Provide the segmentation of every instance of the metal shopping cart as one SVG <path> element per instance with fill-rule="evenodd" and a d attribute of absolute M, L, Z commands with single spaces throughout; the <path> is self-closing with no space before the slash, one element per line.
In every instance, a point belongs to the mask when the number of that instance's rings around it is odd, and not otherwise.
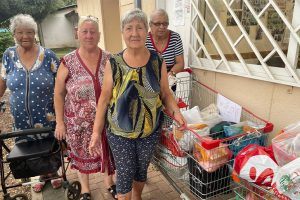
<path fill-rule="evenodd" d="M 221 132 L 212 132 L 207 135 L 207 129 L 201 129 L 200 132 L 188 127 L 181 133 L 176 130 L 176 122 L 166 112 L 163 127 L 163 131 L 160 142 L 154 156 L 153 162 L 172 185 L 179 192 L 182 199 L 226 199 L 235 198 L 236 194 L 235 192 L 237 188 L 243 188 L 243 185 L 235 183 L 231 178 L 233 161 L 235 156 L 242 148 L 248 144 L 255 143 L 261 145 L 265 145 L 268 132 L 272 131 L 273 125 L 255 115 L 243 107 L 241 117 L 241 121 L 250 121 L 256 124 L 256 128 L 251 128 L 240 134 L 229 137 L 220 137 Z M 200 109 L 206 108 L 212 104 L 216 104 L 218 92 L 201 83 L 194 78 L 191 70 L 188 69 L 177 76 L 177 88 L 174 93 L 176 97 L 178 104 L 182 111 L 190 108 L 194 105 L 198 105 Z"/>

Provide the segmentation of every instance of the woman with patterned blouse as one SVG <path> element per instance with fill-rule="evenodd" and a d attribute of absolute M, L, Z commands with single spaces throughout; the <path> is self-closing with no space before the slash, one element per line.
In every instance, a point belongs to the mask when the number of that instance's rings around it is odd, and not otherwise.
<path fill-rule="evenodd" d="M 115 197 L 115 186 L 113 182 L 111 174 L 114 172 L 114 168 L 112 159 L 104 132 L 102 132 L 102 154 L 95 156 L 90 155 L 88 149 L 90 143 L 96 111 L 98 101 L 102 88 L 104 69 L 105 64 L 110 57 L 109 53 L 101 49 L 97 46 L 99 42 L 100 36 L 98 21 L 97 17 L 89 16 L 80 17 L 77 31 L 80 47 L 74 51 L 64 56 L 58 71 L 56 82 L 54 100 L 55 98 L 56 121 L 57 123 L 55 133 L 57 139 L 61 140 L 65 138 L 70 148 L 69 155 L 71 159 L 71 167 L 77 170 L 79 179 L 81 184 L 81 195 L 80 199 L 85 200 L 91 199 L 89 183 L 89 174 L 99 172 L 106 173 L 104 181 L 109 192 Z"/>
<path fill-rule="evenodd" d="M 162 110 L 163 106 L 170 111 L 181 126 L 185 126 L 185 121 L 174 99 L 168 86 L 167 73 L 166 65 L 162 57 L 158 55 L 155 51 L 150 51 L 145 47 L 145 43 L 147 35 L 148 26 L 146 14 L 137 8 L 126 13 L 122 20 L 122 35 L 127 48 L 118 54 L 112 56 L 106 65 L 102 91 L 98 104 L 97 111 L 93 133 L 89 150 L 91 154 L 95 156 L 101 154 L 102 150 L 99 146 L 103 137 L 102 130 L 107 119 L 107 138 L 115 160 L 117 175 L 117 185 L 118 199 L 129 199 L 141 200 L 141 196 L 147 177 L 147 169 L 156 146 L 159 140 L 163 118 Z"/>
<path fill-rule="evenodd" d="M 35 35 L 37 32 L 37 25 L 33 18 L 29 15 L 19 14 L 11 19 L 10 29 L 13 34 L 16 44 L 16 46 L 8 48 L 3 54 L 0 81 L 0 98 L 2 97 L 7 87 L 10 91 L 10 110 L 14 119 L 13 126 L 15 130 L 20 130 L 32 128 L 51 127 L 55 128 L 55 118 L 53 104 L 53 95 L 56 72 L 59 64 L 59 61 L 55 54 L 50 50 L 36 44 L 35 41 Z M 16 142 L 21 142 L 43 137 L 48 137 L 48 135 L 37 135 L 33 136 L 22 136 L 16 138 Z M 43 189 L 44 181 L 33 185 L 34 191 L 39 192 Z M 56 179 L 51 181 L 54 188 L 57 188 L 61 186 L 61 181 Z"/>

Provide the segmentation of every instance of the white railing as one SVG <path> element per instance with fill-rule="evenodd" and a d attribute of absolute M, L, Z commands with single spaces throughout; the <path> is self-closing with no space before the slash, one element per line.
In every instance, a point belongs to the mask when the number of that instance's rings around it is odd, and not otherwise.
<path fill-rule="evenodd" d="M 265 0 L 261 1 L 255 0 L 191 0 L 191 16 L 189 56 L 189 65 L 192 67 L 224 73 L 232 74 L 255 79 L 300 87 L 300 69 L 297 69 L 299 53 L 300 36 L 300 0 L 285 0 Z M 251 15 L 252 19 L 256 21 L 255 25 L 252 24 L 247 27 L 242 22 L 242 13 L 238 16 L 232 6 L 237 3 L 248 10 L 247 15 Z M 284 31 L 280 36 L 276 36 L 271 32 L 270 28 L 273 24 L 268 23 L 268 14 L 276 12 L 278 25 L 285 27 Z M 255 29 L 263 34 L 263 39 L 259 40 L 254 39 L 250 31 Z M 226 17 L 231 17 L 235 24 L 229 27 L 226 23 Z M 265 5 L 259 5 L 261 9 L 257 10 L 254 5 L 259 3 L 264 1 Z M 241 46 L 247 46 L 247 52 L 241 52 Z M 232 37 L 232 30 L 236 30 L 236 37 Z M 282 5 L 285 5 L 284 9 L 293 8 L 289 10 L 282 10 Z M 228 46 L 223 45 L 225 44 L 220 38 L 224 39 Z M 239 12 L 245 12 L 241 8 Z M 271 66 L 275 62 L 277 66 Z"/>

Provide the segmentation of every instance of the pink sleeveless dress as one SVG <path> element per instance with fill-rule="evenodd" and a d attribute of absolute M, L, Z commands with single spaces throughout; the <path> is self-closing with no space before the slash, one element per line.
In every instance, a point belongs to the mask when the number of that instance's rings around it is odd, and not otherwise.
<path fill-rule="evenodd" d="M 101 89 L 103 81 L 104 69 L 106 63 L 110 56 L 108 52 L 101 50 L 95 75 L 89 70 L 80 57 L 77 49 L 63 57 L 62 61 L 67 68 L 69 73 L 66 83 L 66 88 L 67 92 L 64 107 L 64 116 L 67 132 L 66 138 L 69 149 L 69 155 L 71 163 L 71 168 L 76 169 L 83 173 L 87 174 L 99 172 L 104 172 L 107 167 L 108 173 L 112 175 L 114 167 L 112 158 L 107 141 L 105 132 L 102 133 L 102 156 L 97 157 L 93 157 L 89 154 L 88 149 L 92 133 L 98 99 L 101 93 Z"/>

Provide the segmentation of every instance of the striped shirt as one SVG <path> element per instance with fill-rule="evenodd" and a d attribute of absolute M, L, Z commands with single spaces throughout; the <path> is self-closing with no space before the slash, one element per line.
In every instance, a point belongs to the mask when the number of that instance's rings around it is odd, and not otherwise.
<path fill-rule="evenodd" d="M 145 44 L 148 49 L 151 50 L 158 52 L 160 54 L 161 54 L 165 61 L 167 66 L 167 70 L 170 71 L 173 66 L 174 66 L 176 62 L 175 57 L 183 54 L 183 48 L 182 41 L 179 34 L 175 32 L 170 30 L 170 33 L 168 37 L 168 41 L 166 47 L 162 52 L 158 51 L 157 46 L 156 48 L 155 43 L 152 35 L 150 31 L 148 34 L 147 39 Z"/>

